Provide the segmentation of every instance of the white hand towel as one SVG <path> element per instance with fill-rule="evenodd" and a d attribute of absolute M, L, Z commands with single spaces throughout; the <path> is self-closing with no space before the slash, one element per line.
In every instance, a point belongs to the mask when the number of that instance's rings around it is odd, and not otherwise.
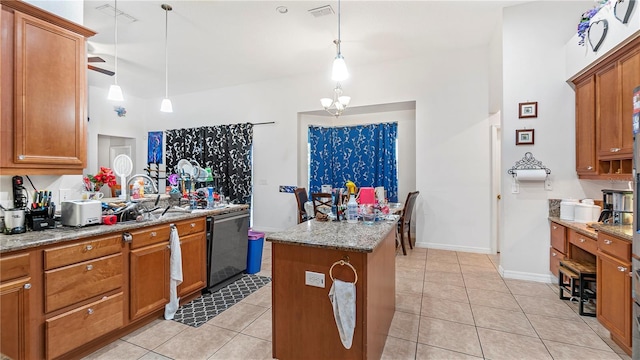
<path fill-rule="evenodd" d="M 334 316 L 342 344 L 347 349 L 351 349 L 355 326 L 356 308 L 356 292 L 355 283 L 345 282 L 335 279 L 331 287 L 329 293 L 329 298 L 333 307 Z"/>
<path fill-rule="evenodd" d="M 170 249 L 171 253 L 170 260 L 170 302 L 165 307 L 165 319 L 169 320 L 173 319 L 176 312 L 179 307 L 179 299 L 177 296 L 177 287 L 181 284 L 183 280 L 182 263 L 180 241 L 177 228 L 172 225 L 170 237 Z"/>

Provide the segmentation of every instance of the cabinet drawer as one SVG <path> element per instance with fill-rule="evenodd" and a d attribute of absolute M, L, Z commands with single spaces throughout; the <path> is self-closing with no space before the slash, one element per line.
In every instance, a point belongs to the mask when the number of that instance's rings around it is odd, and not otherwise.
<path fill-rule="evenodd" d="M 123 255 L 117 254 L 65 267 L 47 271 L 45 273 L 45 287 L 44 291 L 45 301 L 45 312 L 50 312 L 106 292 L 121 287 L 124 281 L 123 274 Z"/>
<path fill-rule="evenodd" d="M 0 283 L 8 280 L 16 279 L 20 277 L 26 276 L 29 274 L 30 256 L 29 252 L 28 253 L 20 254 L 8 256 L 0 258 Z"/>
<path fill-rule="evenodd" d="M 183 236 L 195 233 L 201 232 L 205 230 L 206 223 L 205 218 L 197 218 L 199 219 L 194 219 L 177 223 L 175 224 L 178 230 L 178 235 Z"/>
<path fill-rule="evenodd" d="M 553 222 L 550 222 L 550 230 L 551 246 L 556 249 L 563 253 L 566 253 L 566 228 L 563 226 Z"/>
<path fill-rule="evenodd" d="M 597 244 L 597 240 L 588 237 L 573 230 L 569 230 L 568 234 L 569 243 L 570 243 L 592 254 L 596 254 L 597 249 L 598 245 Z"/>
<path fill-rule="evenodd" d="M 134 231 L 130 232 L 132 236 L 131 249 L 135 249 L 168 240 L 170 236 L 170 224 L 158 225 L 160 226 L 149 227 Z"/>
<path fill-rule="evenodd" d="M 50 359 L 58 357 L 86 343 L 123 326 L 124 319 L 123 302 L 123 293 L 118 293 L 87 305 L 46 320 L 46 358 Z"/>
<path fill-rule="evenodd" d="M 631 258 L 631 242 L 611 236 L 604 234 L 600 233 L 598 236 L 598 248 L 602 251 L 615 257 L 622 261 L 629 262 Z"/>
<path fill-rule="evenodd" d="M 114 254 L 121 251 L 122 247 L 122 239 L 120 234 L 114 236 L 98 238 L 71 245 L 58 247 L 50 249 L 44 250 L 44 267 L 46 271 L 57 267 L 65 266 L 84 261 L 97 258 L 108 255 Z"/>
<path fill-rule="evenodd" d="M 558 270 L 560 261 L 565 259 L 566 258 L 566 254 L 560 252 L 556 249 L 552 247 L 550 249 L 550 270 L 553 275 L 554 273 L 554 276 L 558 277 L 559 272 Z"/>

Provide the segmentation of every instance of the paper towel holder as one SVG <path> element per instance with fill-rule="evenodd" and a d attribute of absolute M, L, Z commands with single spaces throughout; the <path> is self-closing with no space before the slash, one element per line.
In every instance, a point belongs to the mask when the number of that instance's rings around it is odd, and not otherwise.
<path fill-rule="evenodd" d="M 518 176 L 517 175 L 517 170 L 544 170 L 547 176 L 551 174 L 551 170 L 543 165 L 541 161 L 535 159 L 531 152 L 526 152 L 523 158 L 515 163 L 513 167 L 506 172 L 514 177 Z"/>

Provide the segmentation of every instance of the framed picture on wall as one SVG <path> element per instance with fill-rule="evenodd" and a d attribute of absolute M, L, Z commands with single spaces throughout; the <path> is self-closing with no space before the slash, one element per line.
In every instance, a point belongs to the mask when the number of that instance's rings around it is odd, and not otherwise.
<path fill-rule="evenodd" d="M 537 102 L 526 102 L 524 103 L 519 103 L 519 118 L 537 118 L 538 111 L 538 107 Z"/>
<path fill-rule="evenodd" d="M 516 130 L 516 145 L 533 145 L 534 143 L 534 129 L 523 129 L 519 130 Z"/>

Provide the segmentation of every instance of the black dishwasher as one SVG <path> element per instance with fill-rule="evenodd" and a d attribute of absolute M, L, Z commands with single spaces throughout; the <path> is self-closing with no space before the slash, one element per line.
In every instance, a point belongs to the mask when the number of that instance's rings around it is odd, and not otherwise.
<path fill-rule="evenodd" d="M 249 219 L 250 215 L 248 209 L 220 215 L 216 215 L 207 219 L 207 290 L 212 292 L 239 278 L 246 269 L 248 245 L 248 235 Z"/>

